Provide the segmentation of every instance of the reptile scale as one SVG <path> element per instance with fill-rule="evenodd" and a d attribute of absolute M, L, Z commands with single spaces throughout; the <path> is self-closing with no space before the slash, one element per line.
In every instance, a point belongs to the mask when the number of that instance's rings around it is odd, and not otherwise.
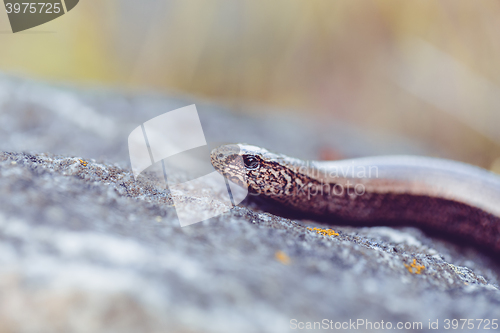
<path fill-rule="evenodd" d="M 383 156 L 334 161 L 306 161 L 271 152 L 260 147 L 244 144 L 232 144 L 218 147 L 211 152 L 211 161 L 215 169 L 232 182 L 248 188 L 249 192 L 260 194 L 293 210 L 325 218 L 339 219 L 365 225 L 376 225 L 381 223 L 413 225 L 446 233 L 451 236 L 466 238 L 496 254 L 500 254 L 500 176 L 480 168 L 459 162 L 436 158 L 413 156 Z"/>

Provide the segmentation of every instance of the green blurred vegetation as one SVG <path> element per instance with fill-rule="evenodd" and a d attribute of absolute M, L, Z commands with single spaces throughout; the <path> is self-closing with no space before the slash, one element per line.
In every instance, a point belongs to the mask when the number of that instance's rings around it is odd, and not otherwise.
<path fill-rule="evenodd" d="M 486 0 L 479 4 L 470 0 L 420 1 L 356 0 L 276 0 L 272 1 L 256 0 L 237 1 L 223 0 L 82 0 L 74 10 L 58 19 L 26 32 L 10 34 L 6 14 L 0 14 L 0 71 L 45 79 L 77 82 L 81 84 L 115 86 L 133 91 L 153 90 L 201 96 L 228 105 L 234 110 L 266 110 L 263 105 L 317 118 L 326 124 L 337 119 L 352 122 L 365 129 L 383 133 L 395 133 L 419 140 L 437 155 L 443 155 L 488 167 L 492 166 L 500 155 L 500 102 L 494 97 L 500 94 L 500 1 Z M 446 63 L 454 64 L 439 76 Z"/>

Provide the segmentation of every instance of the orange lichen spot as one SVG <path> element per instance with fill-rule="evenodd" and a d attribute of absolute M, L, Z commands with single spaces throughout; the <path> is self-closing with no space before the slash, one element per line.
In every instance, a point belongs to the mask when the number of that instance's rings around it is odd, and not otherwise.
<path fill-rule="evenodd" d="M 79 159 L 81 166 L 82 164 L 85 168 L 86 167 L 88 163 L 87 162 L 82 160 L 83 159 Z"/>
<path fill-rule="evenodd" d="M 338 236 L 339 234 L 332 229 L 328 229 L 314 228 L 308 228 L 310 227 L 306 228 L 311 231 L 316 231 L 316 233 L 327 236 Z"/>
<path fill-rule="evenodd" d="M 404 265 L 408 270 L 410 273 L 415 274 L 421 274 L 424 269 L 425 269 L 425 266 L 417 264 L 416 259 L 413 259 L 413 261 L 410 265 L 404 264 Z"/>
<path fill-rule="evenodd" d="M 291 260 L 290 258 L 287 254 L 282 251 L 277 251 L 275 254 L 275 256 L 276 260 L 277 260 L 283 264 L 286 265 L 290 264 Z"/>

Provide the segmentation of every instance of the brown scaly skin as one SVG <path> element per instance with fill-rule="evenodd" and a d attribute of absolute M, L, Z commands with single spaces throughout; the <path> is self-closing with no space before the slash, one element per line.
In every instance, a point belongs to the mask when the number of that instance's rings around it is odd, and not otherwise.
<path fill-rule="evenodd" d="M 254 146 L 240 144 L 222 146 L 212 151 L 211 160 L 215 169 L 231 181 L 242 186 L 248 186 L 249 192 L 259 194 L 294 210 L 313 215 L 367 224 L 389 223 L 394 224 L 410 224 L 428 229 L 440 231 L 452 236 L 458 236 L 500 254 L 500 217 L 474 206 L 445 198 L 429 195 L 416 195 L 411 193 L 367 191 L 361 195 L 355 193 L 355 183 L 346 184 L 345 180 L 329 177 L 315 169 L 307 162 L 270 152 L 264 149 Z M 332 190 L 337 185 L 343 185 L 345 190 L 334 194 Z"/>

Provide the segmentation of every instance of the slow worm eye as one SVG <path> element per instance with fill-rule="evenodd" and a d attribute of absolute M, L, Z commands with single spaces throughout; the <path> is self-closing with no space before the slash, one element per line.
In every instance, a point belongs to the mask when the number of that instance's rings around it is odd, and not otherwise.
<path fill-rule="evenodd" d="M 224 158 L 223 157 L 223 154 L 221 153 L 220 153 L 216 156 L 220 159 Z"/>
<path fill-rule="evenodd" d="M 247 169 L 252 170 L 257 169 L 260 165 L 258 159 L 252 156 L 244 156 L 243 158 L 245 166 Z"/>

